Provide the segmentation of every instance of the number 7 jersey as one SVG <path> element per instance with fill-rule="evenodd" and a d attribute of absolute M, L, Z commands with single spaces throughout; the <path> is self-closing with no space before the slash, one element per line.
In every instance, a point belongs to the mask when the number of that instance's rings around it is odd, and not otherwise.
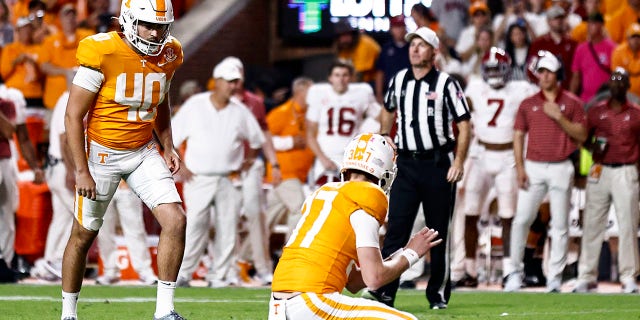
<path fill-rule="evenodd" d="M 493 88 L 482 80 L 474 80 L 469 82 L 466 89 L 465 94 L 471 101 L 473 109 L 472 118 L 475 133 L 478 139 L 486 143 L 490 143 L 499 144 L 513 142 L 514 125 L 517 112 L 522 101 L 528 97 L 539 91 L 537 86 L 526 81 L 509 81 L 504 87 L 497 89 Z"/>
<path fill-rule="evenodd" d="M 151 140 L 158 106 L 164 100 L 169 88 L 170 82 L 176 70 L 184 62 L 181 44 L 172 36 L 159 56 L 142 56 L 128 46 L 120 33 L 111 32 L 97 34 L 83 39 L 79 44 L 76 55 L 79 65 L 100 72 L 103 77 L 94 105 L 89 111 L 87 123 L 87 138 L 109 148 L 122 150 L 135 149 L 141 147 Z"/>

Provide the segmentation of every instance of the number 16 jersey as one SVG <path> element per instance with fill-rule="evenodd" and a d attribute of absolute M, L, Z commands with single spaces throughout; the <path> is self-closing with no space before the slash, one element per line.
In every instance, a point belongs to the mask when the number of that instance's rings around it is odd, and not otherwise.
<path fill-rule="evenodd" d="M 339 94 L 327 83 L 313 84 L 309 90 L 307 96 L 308 109 L 306 115 L 306 120 L 318 123 L 317 141 L 324 154 L 335 162 L 340 163 L 345 149 L 347 145 L 355 135 L 360 133 L 360 128 L 365 118 L 374 118 L 379 115 L 381 108 L 377 102 L 370 86 L 365 83 L 350 83 L 346 92 Z"/>
<path fill-rule="evenodd" d="M 120 33 L 110 32 L 97 34 L 83 39 L 79 44 L 76 55 L 79 65 L 99 72 L 102 76 L 94 105 L 89 111 L 87 122 L 87 138 L 109 148 L 123 150 L 136 149 L 141 147 L 151 140 L 158 106 L 164 99 L 175 71 L 184 62 L 181 44 L 172 36 L 158 56 L 142 56 L 128 46 Z"/>

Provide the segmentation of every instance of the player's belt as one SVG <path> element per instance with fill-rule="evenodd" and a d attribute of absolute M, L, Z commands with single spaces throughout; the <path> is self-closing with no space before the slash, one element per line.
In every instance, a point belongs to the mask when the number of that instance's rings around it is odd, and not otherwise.
<path fill-rule="evenodd" d="M 301 294 L 301 292 L 273 292 L 272 294 L 274 299 L 277 300 L 288 300 L 297 296 Z"/>
<path fill-rule="evenodd" d="M 509 150 L 513 149 L 513 142 L 498 144 L 484 142 L 479 140 L 478 143 L 483 146 L 484 146 L 486 150 L 497 151 L 502 151 Z"/>
<path fill-rule="evenodd" d="M 415 159 L 426 160 L 432 160 L 436 158 L 436 154 L 440 151 L 436 151 L 432 149 L 428 150 L 422 151 L 416 151 L 398 150 L 398 155 L 402 157 Z"/>

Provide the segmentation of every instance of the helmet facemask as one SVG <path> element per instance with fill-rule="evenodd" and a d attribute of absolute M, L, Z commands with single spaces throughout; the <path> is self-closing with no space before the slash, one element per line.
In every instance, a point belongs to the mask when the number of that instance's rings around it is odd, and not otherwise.
<path fill-rule="evenodd" d="M 153 8 L 150 1 L 123 1 L 121 12 L 119 19 L 123 33 L 131 44 L 144 55 L 153 56 L 158 56 L 168 41 L 173 20 L 173 11 L 170 1 L 164 1 L 164 8 Z M 157 41 L 151 41 L 140 37 L 138 30 L 138 26 L 143 24 L 150 30 L 155 29 L 158 33 Z"/>

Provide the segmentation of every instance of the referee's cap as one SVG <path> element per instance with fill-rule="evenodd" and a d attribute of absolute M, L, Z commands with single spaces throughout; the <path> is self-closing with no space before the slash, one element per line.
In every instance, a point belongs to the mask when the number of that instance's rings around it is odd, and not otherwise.
<path fill-rule="evenodd" d="M 409 33 L 405 36 L 405 40 L 409 42 L 415 38 L 419 37 L 435 49 L 439 49 L 439 39 L 437 35 L 434 31 L 427 27 L 421 27 L 413 32 Z"/>

